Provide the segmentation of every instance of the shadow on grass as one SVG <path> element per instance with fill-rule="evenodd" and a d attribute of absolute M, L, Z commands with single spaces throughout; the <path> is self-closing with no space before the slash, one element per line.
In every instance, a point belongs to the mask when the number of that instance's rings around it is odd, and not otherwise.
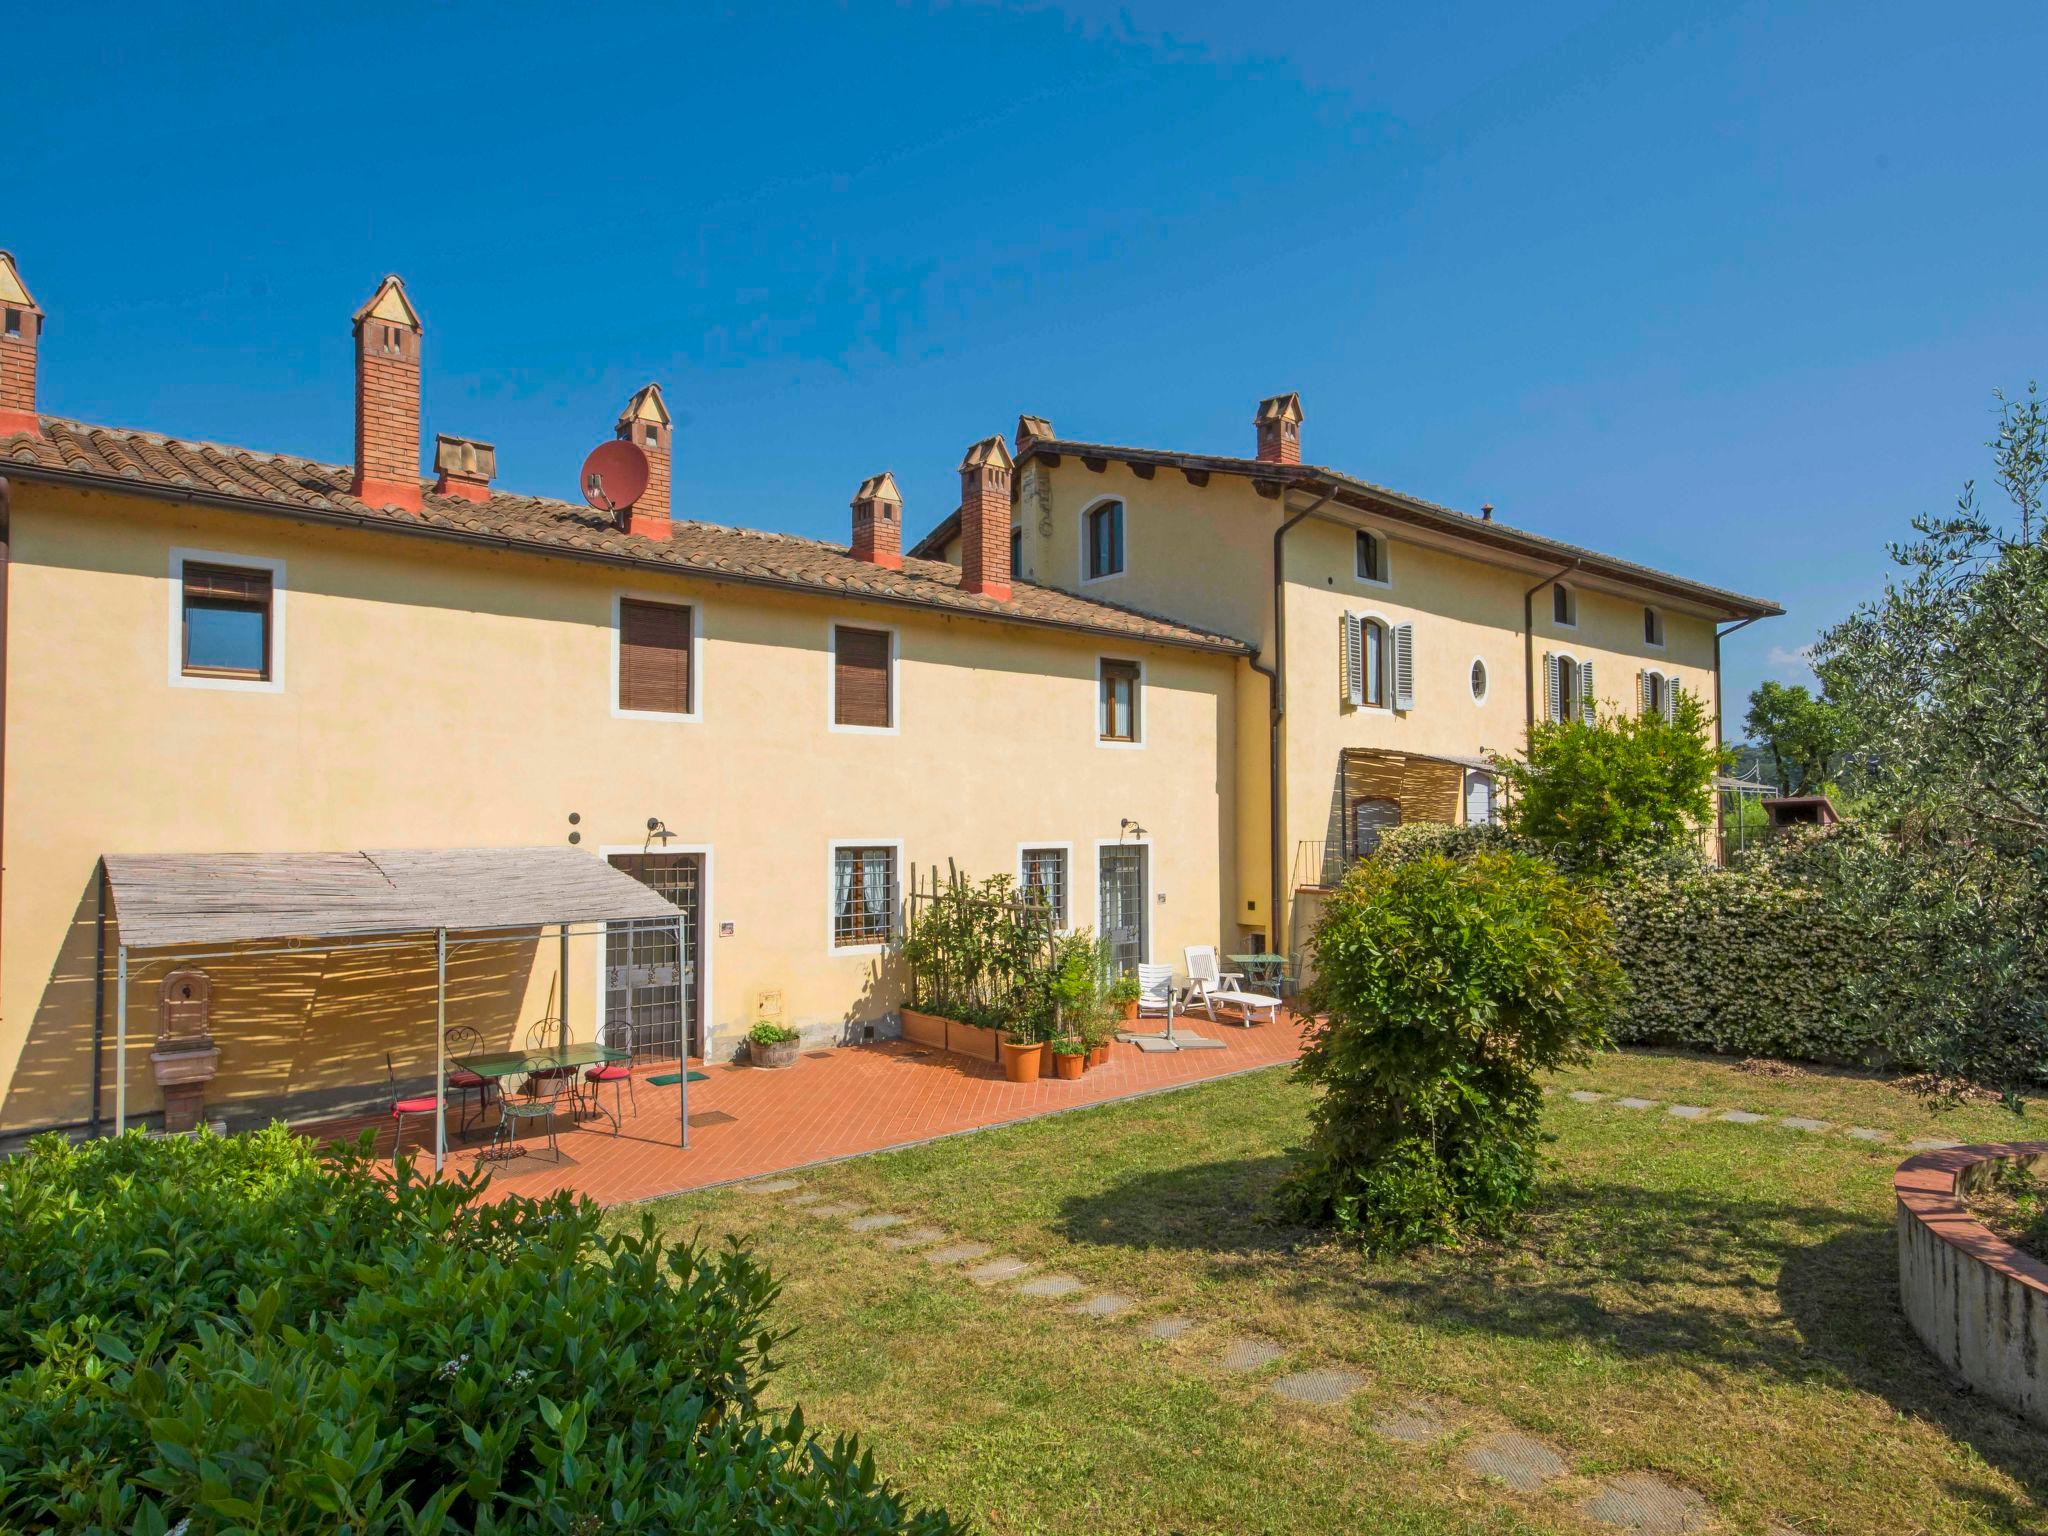
<path fill-rule="evenodd" d="M 1728 1192 L 1714 1195 L 1606 1181 L 1550 1180 L 1525 1226 L 1513 1239 L 1401 1260 L 1371 1261 L 1320 1232 L 1275 1222 L 1272 1197 L 1290 1162 L 1277 1155 L 1153 1170 L 1065 1202 L 1054 1225 L 1069 1240 L 1090 1245 L 1177 1251 L 1212 1274 L 1257 1275 L 1274 1293 L 1298 1304 L 1377 1312 L 1413 1326 L 1513 1339 L 1573 1343 L 1635 1361 L 1679 1367 L 1721 1379 L 1810 1384 L 1871 1394 L 1961 1440 L 2040 1499 L 2048 1490 L 2048 1441 L 2002 1409 L 1960 1391 L 1914 1337 L 1898 1306 L 1895 1236 L 1888 1214 Z M 1962 1480 L 1949 1489 L 2002 1526 L 2025 1526 L 2024 1510 L 2000 1492 Z"/>

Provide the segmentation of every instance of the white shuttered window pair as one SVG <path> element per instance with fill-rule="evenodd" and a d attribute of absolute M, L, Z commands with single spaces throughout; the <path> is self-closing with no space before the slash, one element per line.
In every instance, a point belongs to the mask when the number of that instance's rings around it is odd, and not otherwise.
<path fill-rule="evenodd" d="M 1596 699 L 1593 665 L 1592 661 L 1578 661 L 1568 655 L 1545 653 L 1546 692 L 1546 718 L 1557 722 L 1582 719 L 1589 724 L 1596 722 Z"/>
<path fill-rule="evenodd" d="M 1660 715 L 1669 722 L 1675 720 L 1679 683 L 1676 677 L 1646 669 L 1639 674 L 1639 696 L 1642 716 Z"/>

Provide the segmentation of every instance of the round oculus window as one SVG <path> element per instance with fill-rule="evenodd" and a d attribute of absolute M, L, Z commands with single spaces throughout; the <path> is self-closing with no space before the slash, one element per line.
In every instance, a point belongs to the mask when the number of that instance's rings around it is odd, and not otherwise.
<path fill-rule="evenodd" d="M 1486 696 L 1488 683 L 1487 672 L 1484 661 L 1476 658 L 1471 665 L 1470 676 L 1470 689 L 1475 702 L 1483 702 Z"/>

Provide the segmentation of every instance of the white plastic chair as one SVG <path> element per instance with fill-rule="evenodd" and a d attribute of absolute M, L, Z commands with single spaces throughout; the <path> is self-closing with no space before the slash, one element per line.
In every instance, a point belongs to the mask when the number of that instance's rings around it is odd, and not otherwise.
<path fill-rule="evenodd" d="M 1189 946 L 1184 951 L 1190 983 L 1190 1005 L 1200 1003 L 1213 1021 L 1217 1019 L 1216 1007 L 1219 1003 L 1234 1013 L 1241 1024 L 1249 1027 L 1263 1015 L 1266 1021 L 1277 1021 L 1281 998 L 1243 990 L 1243 973 L 1221 971 L 1215 946 Z"/>
<path fill-rule="evenodd" d="M 1141 963 L 1135 968 L 1139 983 L 1138 1012 L 1141 1017 L 1150 1014 L 1170 1017 L 1172 1010 L 1172 991 L 1173 970 L 1170 966 Z"/>

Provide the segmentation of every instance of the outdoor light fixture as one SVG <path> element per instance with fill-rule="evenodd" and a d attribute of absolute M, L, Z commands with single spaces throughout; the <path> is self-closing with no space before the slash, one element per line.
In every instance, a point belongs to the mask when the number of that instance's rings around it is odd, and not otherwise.
<path fill-rule="evenodd" d="M 676 836 L 658 816 L 650 816 L 647 820 L 647 838 L 642 851 L 659 838 L 665 849 L 666 843 Z"/>
<path fill-rule="evenodd" d="M 1147 835 L 1145 830 L 1136 820 L 1127 817 L 1120 819 L 1120 842 L 1127 836 L 1136 839 L 1141 839 Z"/>

